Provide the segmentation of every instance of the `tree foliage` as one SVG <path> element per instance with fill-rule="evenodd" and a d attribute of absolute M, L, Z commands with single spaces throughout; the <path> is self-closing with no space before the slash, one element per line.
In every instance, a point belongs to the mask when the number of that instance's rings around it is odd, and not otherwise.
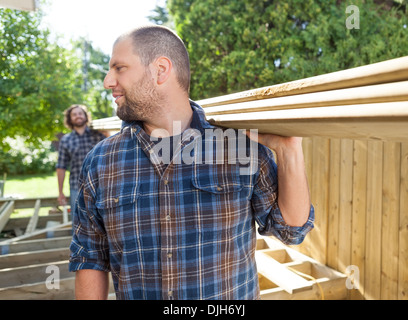
<path fill-rule="evenodd" d="M 1 52 L 0 65 L 0 121 L 2 146 L 7 149 L 7 145 L 4 141 L 5 136 L 11 137 L 20 136 L 25 138 L 28 143 L 40 144 L 42 140 L 52 140 L 57 132 L 63 129 L 62 111 L 81 97 L 80 76 L 78 72 L 78 62 L 73 53 L 52 43 L 48 40 L 49 32 L 40 28 L 41 14 L 24 12 L 7 9 L 0 9 L 0 48 Z"/>
<path fill-rule="evenodd" d="M 403 2 L 392 7 L 377 4 L 372 0 L 339 1 L 333 0 L 289 0 L 285 1 L 263 0 L 256 1 L 248 0 L 233 1 L 221 0 L 168 0 L 167 5 L 170 13 L 173 17 L 177 32 L 186 43 L 190 56 L 192 72 L 191 96 L 195 99 L 211 97 L 255 88 L 345 69 L 403 56 L 408 54 L 408 21 Z M 345 23 L 348 16 L 346 9 L 351 3 L 359 8 L 360 29 L 348 29 Z"/>
<path fill-rule="evenodd" d="M 26 142 L 27 146 L 40 148 L 44 141 L 51 141 L 55 139 L 58 132 L 67 131 L 63 124 L 63 111 L 73 103 L 84 104 L 88 106 L 94 118 L 99 118 L 112 116 L 112 109 L 109 94 L 103 87 L 103 80 L 106 72 L 104 69 L 109 61 L 109 56 L 93 48 L 92 44 L 88 42 L 85 50 L 83 38 L 73 42 L 73 47 L 69 49 L 60 46 L 50 40 L 50 32 L 41 25 L 42 11 L 32 12 L 26 12 L 8 9 L 0 9 L 0 138 L 2 151 L 6 152 L 11 148 L 8 137 L 14 138 L 21 137 Z"/>
<path fill-rule="evenodd" d="M 109 117 L 113 115 L 112 101 L 110 99 L 111 91 L 104 89 L 103 82 L 107 72 L 106 68 L 109 64 L 110 56 L 99 50 L 94 48 L 91 42 L 81 37 L 79 40 L 74 41 L 74 47 L 79 59 L 81 59 L 82 85 L 83 102 L 82 103 L 86 105 L 91 113 L 94 119 Z"/>

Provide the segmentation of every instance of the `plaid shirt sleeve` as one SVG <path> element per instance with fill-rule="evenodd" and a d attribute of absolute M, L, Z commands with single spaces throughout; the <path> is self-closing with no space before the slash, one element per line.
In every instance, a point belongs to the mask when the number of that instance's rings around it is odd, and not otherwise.
<path fill-rule="evenodd" d="M 75 208 L 75 213 L 73 216 L 73 237 L 70 248 L 71 254 L 69 268 L 70 271 L 76 271 L 82 269 L 91 269 L 109 272 L 109 248 L 108 241 L 102 219 L 97 213 L 94 200 L 95 196 L 95 186 L 96 180 L 91 178 L 92 174 L 90 167 L 89 154 L 84 161 L 83 167 L 80 176 L 80 188 Z"/>
<path fill-rule="evenodd" d="M 253 193 L 252 204 L 257 222 L 259 226 L 258 232 L 262 235 L 270 236 L 271 235 L 276 237 L 285 244 L 292 245 L 300 244 L 304 239 L 306 235 L 314 227 L 314 209 L 311 205 L 308 221 L 302 227 L 293 227 L 286 224 L 278 205 L 278 191 L 277 166 L 273 159 L 273 154 L 267 147 L 259 149 L 259 174 L 256 179 Z"/>
<path fill-rule="evenodd" d="M 66 143 L 67 140 L 63 138 L 67 136 L 64 136 L 61 140 L 59 145 L 58 152 L 58 159 L 57 163 L 56 168 L 65 169 L 66 171 L 69 167 L 70 159 L 70 155 L 67 148 Z"/>

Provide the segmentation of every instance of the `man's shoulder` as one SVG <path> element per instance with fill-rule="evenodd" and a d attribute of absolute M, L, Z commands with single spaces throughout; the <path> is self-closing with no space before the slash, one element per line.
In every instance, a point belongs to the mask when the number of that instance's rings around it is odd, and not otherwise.
<path fill-rule="evenodd" d="M 63 135 L 60 140 L 60 143 L 66 143 L 72 139 L 73 135 L 73 133 L 71 132 L 68 133 Z"/>

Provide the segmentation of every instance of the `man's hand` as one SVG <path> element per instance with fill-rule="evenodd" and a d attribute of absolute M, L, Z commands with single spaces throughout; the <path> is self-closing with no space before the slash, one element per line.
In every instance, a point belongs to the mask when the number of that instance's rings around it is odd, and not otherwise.
<path fill-rule="evenodd" d="M 59 205 L 64 206 L 68 203 L 67 202 L 65 195 L 62 193 L 61 193 L 58 198 L 58 201 Z"/>
<path fill-rule="evenodd" d="M 309 191 L 305 169 L 302 145 L 302 138 L 298 137 L 287 137 L 271 134 L 253 134 L 247 132 L 247 137 L 268 147 L 276 152 L 278 169 L 278 186 L 279 190 L 278 201 L 279 208 L 286 223 L 291 226 L 303 226 L 308 219 L 311 206 Z"/>
<path fill-rule="evenodd" d="M 285 137 L 273 134 L 258 134 L 260 133 L 254 134 L 253 132 L 247 131 L 246 133 L 249 138 L 266 146 L 273 150 L 278 154 L 285 152 L 292 151 L 302 151 L 302 137 Z"/>

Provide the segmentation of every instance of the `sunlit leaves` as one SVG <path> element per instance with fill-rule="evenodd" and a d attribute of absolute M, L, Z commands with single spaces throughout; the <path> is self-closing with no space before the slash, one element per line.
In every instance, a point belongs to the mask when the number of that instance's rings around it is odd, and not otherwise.
<path fill-rule="evenodd" d="M 167 6 L 174 19 L 176 30 L 185 42 L 190 54 L 192 76 L 191 95 L 193 99 L 200 99 L 289 81 L 408 55 L 408 21 L 405 9 L 397 4 L 392 8 L 379 5 L 372 0 L 339 1 L 335 0 L 290 0 L 284 1 L 264 0 L 260 1 L 246 0 L 235 1 L 219 0 L 168 0 Z M 346 28 L 346 7 L 352 3 L 360 8 L 360 29 L 351 30 Z"/>
<path fill-rule="evenodd" d="M 76 71 L 78 67 L 78 60 L 73 53 L 52 43 L 48 39 L 49 32 L 40 28 L 40 13 L 31 13 L 7 9 L 0 9 L 0 50 L 1 54 L 0 65 L 0 122 L 2 147 L 6 145 L 3 138 L 21 136 L 28 142 L 40 145 L 42 140 L 51 140 L 55 138 L 55 134 L 63 129 L 62 120 L 62 111 L 71 104 L 79 100 L 81 96 L 80 87 L 77 83 L 82 80 Z"/>

